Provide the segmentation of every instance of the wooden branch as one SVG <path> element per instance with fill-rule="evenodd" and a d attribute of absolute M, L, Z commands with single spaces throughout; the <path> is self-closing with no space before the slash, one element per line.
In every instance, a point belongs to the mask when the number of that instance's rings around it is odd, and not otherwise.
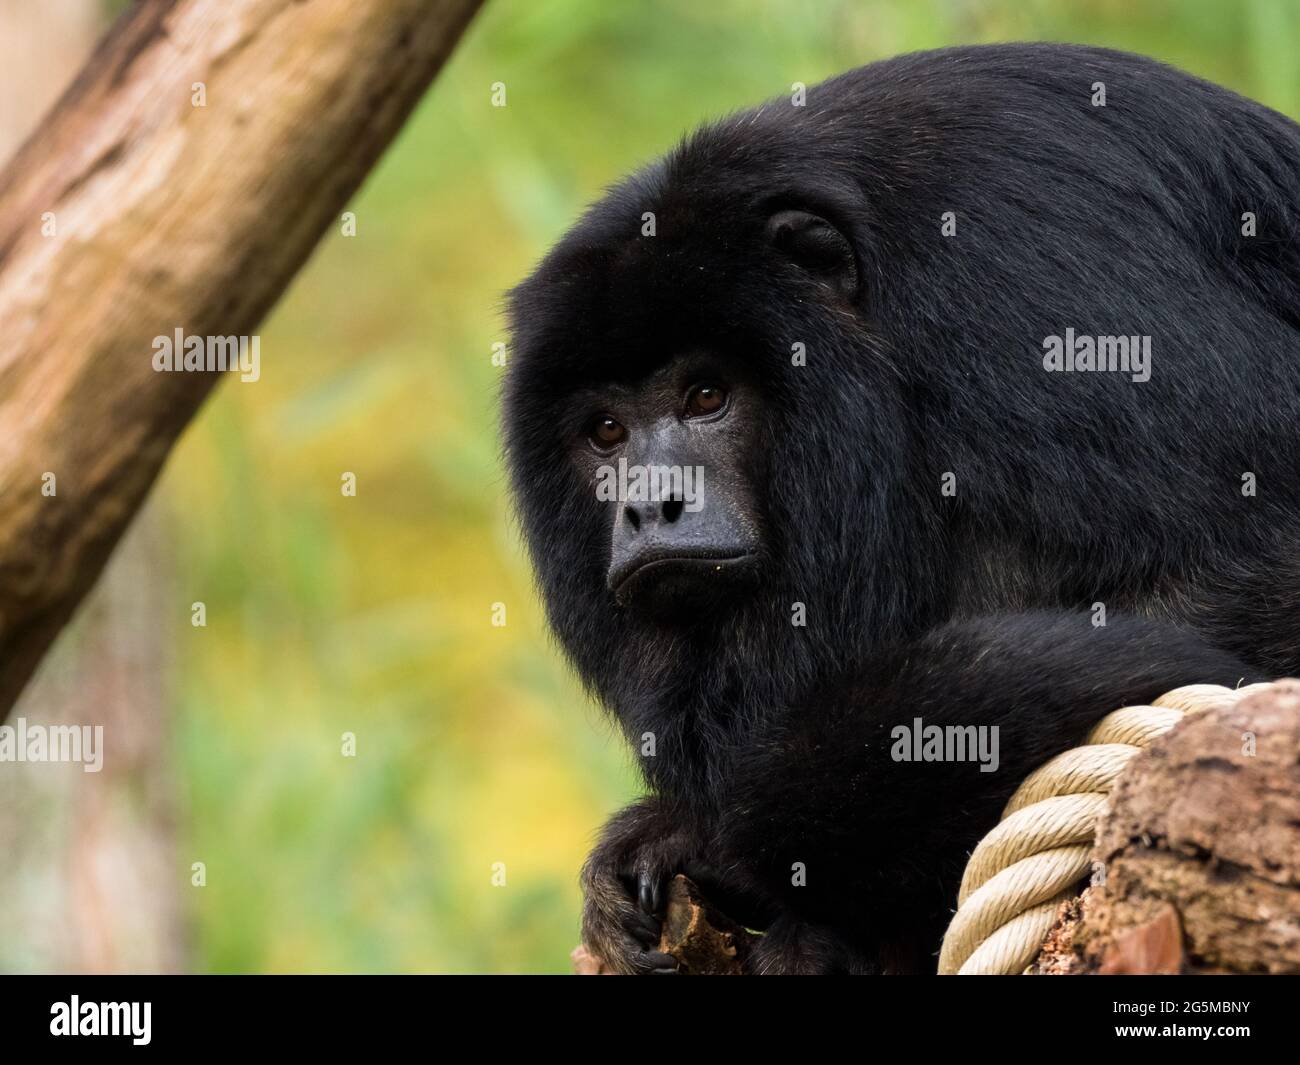
<path fill-rule="evenodd" d="M 1235 705 L 1188 718 L 1131 763 L 1112 794 L 1112 806 L 1100 829 L 1094 858 L 1105 866 L 1104 881 L 1089 888 L 1082 901 L 1061 915 L 1036 965 L 1044 973 L 1300 973 L 1300 681 L 1286 680 Z"/>
<path fill-rule="evenodd" d="M 143 0 L 117 23 L 52 113 L 0 177 L 0 719 L 91 584 L 150 487 L 175 440 L 220 375 L 153 371 L 155 336 L 249 336 L 354 193 L 448 56 L 480 0 Z M 200 82 L 205 106 L 193 103 Z"/>

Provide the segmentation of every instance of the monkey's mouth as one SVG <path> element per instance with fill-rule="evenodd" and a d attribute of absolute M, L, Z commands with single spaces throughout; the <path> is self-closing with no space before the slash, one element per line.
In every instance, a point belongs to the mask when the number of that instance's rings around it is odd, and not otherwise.
<path fill-rule="evenodd" d="M 733 583 L 734 579 L 751 568 L 756 556 L 752 550 L 739 550 L 728 552 L 713 550 L 695 552 L 675 550 L 647 551 L 632 557 L 610 574 L 608 584 L 617 602 L 624 606 L 639 602 L 654 607 L 682 605 L 712 596 Z"/>

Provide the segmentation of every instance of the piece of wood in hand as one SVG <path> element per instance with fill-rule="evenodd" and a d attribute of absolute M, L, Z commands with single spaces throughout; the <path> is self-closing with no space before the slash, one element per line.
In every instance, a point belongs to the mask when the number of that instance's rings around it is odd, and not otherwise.
<path fill-rule="evenodd" d="M 659 950 L 672 956 L 679 962 L 680 972 L 686 975 L 743 975 L 745 958 L 756 935 L 732 921 L 709 904 L 696 885 L 684 875 L 678 875 L 670 882 L 665 916 Z"/>

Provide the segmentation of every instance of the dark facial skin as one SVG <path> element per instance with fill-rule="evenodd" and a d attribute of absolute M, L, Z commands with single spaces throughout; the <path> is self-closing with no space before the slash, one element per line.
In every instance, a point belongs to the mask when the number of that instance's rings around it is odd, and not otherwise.
<path fill-rule="evenodd" d="M 631 491 L 636 498 L 607 501 L 610 546 L 607 586 L 618 605 L 663 620 L 698 612 L 739 594 L 760 564 L 761 530 L 753 457 L 761 406 L 757 391 L 723 366 L 720 360 L 684 355 L 634 386 L 608 386 L 589 397 L 595 409 L 574 446 L 574 459 L 595 492 L 602 472 L 625 468 L 676 474 L 659 492 Z"/>

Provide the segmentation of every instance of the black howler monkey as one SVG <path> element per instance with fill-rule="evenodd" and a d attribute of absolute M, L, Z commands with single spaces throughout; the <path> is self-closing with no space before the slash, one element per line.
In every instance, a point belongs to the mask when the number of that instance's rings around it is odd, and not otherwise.
<path fill-rule="evenodd" d="M 1300 127 L 1267 108 L 1147 59 L 1084 47 L 1018 44 L 903 55 L 810 88 L 805 107 L 781 99 L 700 130 L 664 159 L 623 181 L 585 215 L 511 297 L 514 353 L 504 392 L 504 434 L 514 493 L 552 625 L 585 681 L 617 717 L 640 757 L 651 794 L 611 820 L 583 872 L 585 940 L 621 972 L 671 972 L 672 960 L 654 951 L 665 878 L 685 869 L 765 934 L 753 963 L 756 972 L 931 971 L 965 859 L 1021 778 L 1111 710 L 1188 682 L 1237 683 L 1300 670 Z M 964 761 L 895 762 L 890 731 L 914 722 L 1001 727 L 997 772 Z M 619 467 L 705 471 L 698 500 L 675 482 L 658 498 L 601 496 L 600 481 Z"/>

